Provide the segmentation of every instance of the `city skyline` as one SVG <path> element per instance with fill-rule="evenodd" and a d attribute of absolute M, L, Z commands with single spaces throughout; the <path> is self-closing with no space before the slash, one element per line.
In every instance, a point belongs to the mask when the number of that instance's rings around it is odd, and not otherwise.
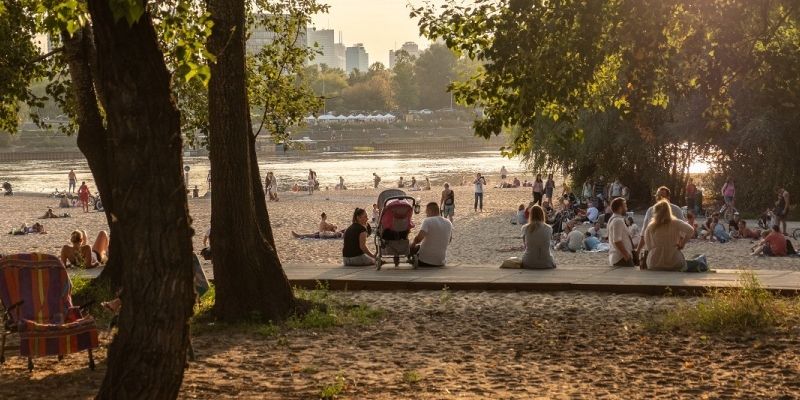
<path fill-rule="evenodd" d="M 398 49 L 407 41 L 417 42 L 421 50 L 428 49 L 430 42 L 427 38 L 420 37 L 416 21 L 409 18 L 410 9 L 406 5 L 418 6 L 423 3 L 419 0 L 382 0 L 378 2 L 366 2 L 359 0 L 327 0 L 326 2 L 330 7 L 329 13 L 315 15 L 312 20 L 312 26 L 321 29 L 334 29 L 337 43 L 341 32 L 343 39 L 343 43 L 348 46 L 352 46 L 356 43 L 363 43 L 364 47 L 369 55 L 370 63 L 380 62 L 389 68 L 389 51 Z"/>

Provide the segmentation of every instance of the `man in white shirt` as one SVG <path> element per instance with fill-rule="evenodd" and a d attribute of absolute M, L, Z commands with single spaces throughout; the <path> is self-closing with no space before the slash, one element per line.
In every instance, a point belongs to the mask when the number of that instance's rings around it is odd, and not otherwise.
<path fill-rule="evenodd" d="M 592 223 L 593 223 L 597 222 L 599 215 L 599 210 L 596 205 L 593 203 L 592 204 L 587 210 L 587 214 L 586 215 L 588 220 Z"/>
<path fill-rule="evenodd" d="M 609 256 L 609 260 L 610 266 L 623 266 L 630 267 L 634 266 L 633 259 L 633 244 L 629 230 L 625 222 L 625 215 L 627 211 L 626 201 L 622 197 L 617 197 L 611 203 L 613 215 L 609 221 L 608 226 Z"/>
<path fill-rule="evenodd" d="M 447 247 L 452 239 L 452 223 L 447 219 L 440 216 L 439 204 L 431 202 L 426 205 L 426 218 L 424 219 L 419 232 L 412 242 L 412 254 L 417 254 L 419 266 L 444 266 L 446 262 Z"/>

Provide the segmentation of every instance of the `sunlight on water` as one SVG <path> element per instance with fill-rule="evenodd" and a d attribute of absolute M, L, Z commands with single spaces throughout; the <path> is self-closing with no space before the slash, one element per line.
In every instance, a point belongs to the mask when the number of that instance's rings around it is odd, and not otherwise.
<path fill-rule="evenodd" d="M 382 177 L 382 186 L 394 185 L 401 175 L 408 181 L 413 176 L 422 182 L 426 176 L 434 183 L 440 183 L 444 180 L 466 175 L 472 176 L 476 172 L 491 175 L 498 175 L 501 167 L 505 166 L 511 176 L 524 174 L 524 166 L 518 161 L 501 157 L 496 151 L 478 151 L 457 154 L 437 153 L 414 154 L 397 152 L 360 153 L 356 152 L 297 154 L 269 154 L 258 157 L 262 178 L 268 170 L 274 172 L 281 186 L 286 187 L 298 181 L 306 181 L 309 168 L 316 170 L 321 187 L 337 185 L 339 176 L 344 177 L 346 186 L 353 188 L 371 186 L 373 171 Z M 11 181 L 15 191 L 49 193 L 56 189 L 63 190 L 67 188 L 67 172 L 73 167 L 78 177 L 78 185 L 85 180 L 92 191 L 96 191 L 86 160 L 68 160 L 54 161 L 37 160 L 0 163 L 0 181 Z M 186 157 L 185 162 L 190 168 L 189 187 L 198 186 L 202 191 L 207 189 L 206 178 L 210 167 L 207 157 Z"/>

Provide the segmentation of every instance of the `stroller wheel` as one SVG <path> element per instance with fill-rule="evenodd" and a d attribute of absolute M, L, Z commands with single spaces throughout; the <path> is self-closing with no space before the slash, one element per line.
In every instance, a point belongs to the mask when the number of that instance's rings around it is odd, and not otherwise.
<path fill-rule="evenodd" d="M 376 258 L 375 262 L 376 268 L 376 270 L 381 270 L 382 260 L 380 258 Z"/>

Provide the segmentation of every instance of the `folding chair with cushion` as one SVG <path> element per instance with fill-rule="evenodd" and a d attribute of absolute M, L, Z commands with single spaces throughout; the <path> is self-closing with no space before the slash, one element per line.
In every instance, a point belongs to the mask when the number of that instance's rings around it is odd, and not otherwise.
<path fill-rule="evenodd" d="M 95 365 L 92 354 L 92 349 L 98 347 L 98 334 L 95 321 L 91 316 L 84 316 L 82 312 L 88 305 L 73 308 L 71 296 L 72 286 L 65 267 L 57 257 L 47 254 L 31 253 L 4 256 L 0 261 L 0 299 L 3 325 L 0 331 L 0 365 L 5 361 L 4 354 L 7 334 L 18 333 L 20 340 L 20 355 L 28 357 L 28 369 L 33 370 L 33 358 L 43 356 L 57 355 L 60 359 L 67 354 L 88 350 L 89 368 L 94 369 Z"/>

